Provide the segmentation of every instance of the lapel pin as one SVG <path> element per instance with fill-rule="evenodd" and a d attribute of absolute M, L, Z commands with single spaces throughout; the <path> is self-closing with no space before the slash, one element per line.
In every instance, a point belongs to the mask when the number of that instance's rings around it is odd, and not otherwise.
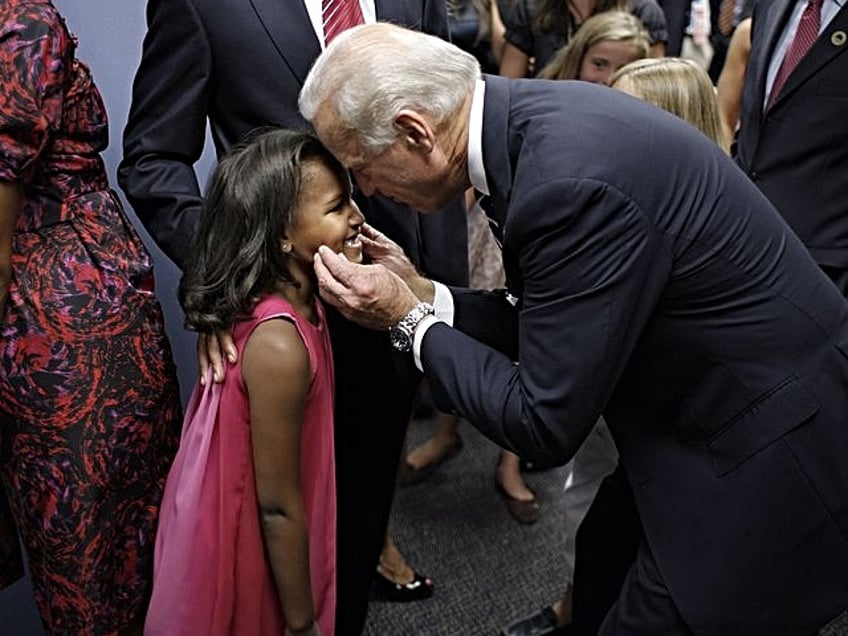
<path fill-rule="evenodd" d="M 845 31 L 837 30 L 832 34 L 830 39 L 831 43 L 835 46 L 841 46 L 845 45 L 848 40 L 848 36 Z"/>

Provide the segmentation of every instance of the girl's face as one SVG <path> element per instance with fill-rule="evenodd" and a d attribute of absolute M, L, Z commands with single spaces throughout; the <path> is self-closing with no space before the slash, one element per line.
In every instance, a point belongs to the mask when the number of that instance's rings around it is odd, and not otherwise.
<path fill-rule="evenodd" d="M 311 268 L 313 257 L 320 245 L 326 245 L 336 253 L 343 253 L 351 262 L 361 262 L 363 258 L 362 245 L 359 235 L 364 218 L 355 202 L 351 199 L 349 185 L 341 181 L 338 175 L 322 160 L 309 160 L 302 165 L 302 186 L 293 225 L 287 233 L 287 240 L 293 245 L 289 253 L 299 260 L 307 262 Z"/>
<path fill-rule="evenodd" d="M 582 60 L 578 79 L 585 81 L 602 84 L 606 83 L 611 74 L 626 64 L 642 57 L 638 48 L 631 43 L 619 41 L 602 41 L 594 44 L 587 49 Z"/>

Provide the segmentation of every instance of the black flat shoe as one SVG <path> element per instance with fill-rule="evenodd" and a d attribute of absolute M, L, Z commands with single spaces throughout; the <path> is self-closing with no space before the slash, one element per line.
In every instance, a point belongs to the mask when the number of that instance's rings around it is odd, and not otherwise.
<path fill-rule="evenodd" d="M 568 625 L 557 626 L 557 616 L 552 607 L 548 606 L 530 615 L 516 621 L 507 626 L 501 631 L 500 636 L 567 636 L 570 630 Z"/>
<path fill-rule="evenodd" d="M 377 572 L 374 578 L 374 588 L 379 598 L 386 601 L 393 602 L 412 602 L 426 599 L 431 597 L 434 592 L 432 580 L 415 572 L 413 580 L 406 584 L 399 584 L 392 581 Z"/>

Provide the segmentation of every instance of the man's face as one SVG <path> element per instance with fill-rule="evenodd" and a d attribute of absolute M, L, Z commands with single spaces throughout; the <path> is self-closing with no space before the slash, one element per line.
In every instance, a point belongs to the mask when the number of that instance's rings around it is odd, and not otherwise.
<path fill-rule="evenodd" d="M 361 191 L 367 196 L 377 193 L 394 201 L 406 204 L 417 211 L 428 212 L 444 206 L 455 196 L 445 181 L 447 177 L 447 166 L 440 151 L 425 152 L 418 146 L 409 144 L 402 133 L 389 148 L 377 154 L 363 147 L 354 136 L 340 134 L 341 129 L 334 114 L 329 114 L 323 107 L 313 121 L 316 133 L 324 144 L 351 173 Z"/>

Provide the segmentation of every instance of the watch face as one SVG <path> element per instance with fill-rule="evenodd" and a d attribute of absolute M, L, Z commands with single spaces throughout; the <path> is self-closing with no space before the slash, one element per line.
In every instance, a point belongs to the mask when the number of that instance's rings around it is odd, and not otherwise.
<path fill-rule="evenodd" d="M 390 330 L 390 342 L 395 349 L 402 352 L 409 352 L 412 348 L 412 341 L 409 334 L 399 328 L 395 327 Z"/>

